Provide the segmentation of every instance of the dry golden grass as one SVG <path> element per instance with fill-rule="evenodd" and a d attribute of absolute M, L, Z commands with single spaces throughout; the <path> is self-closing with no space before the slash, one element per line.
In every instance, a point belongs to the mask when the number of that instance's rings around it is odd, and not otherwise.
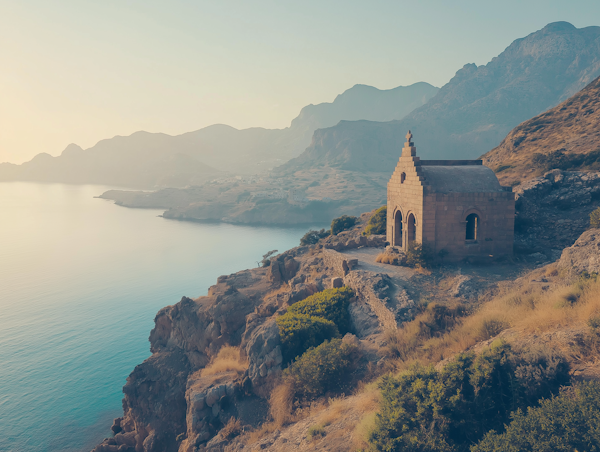
<path fill-rule="evenodd" d="M 225 439 L 230 440 L 235 437 L 239 435 L 243 432 L 243 428 L 240 420 L 233 417 L 231 417 L 227 423 L 218 433 Z"/>
<path fill-rule="evenodd" d="M 217 355 L 201 372 L 201 376 L 204 377 L 230 371 L 235 371 L 242 374 L 247 368 L 247 363 L 241 361 L 239 348 L 227 345 L 224 345 L 219 351 Z"/>
<path fill-rule="evenodd" d="M 379 263 L 381 263 L 393 265 L 397 265 L 398 261 L 398 258 L 393 256 L 393 255 L 386 253 L 379 253 L 376 257 L 375 261 Z"/>
<path fill-rule="evenodd" d="M 294 389 L 290 383 L 285 382 L 277 386 L 272 392 L 269 401 L 271 418 L 273 418 L 273 422 L 277 427 L 281 427 L 292 421 L 294 417 L 292 411 L 293 411 Z"/>
<path fill-rule="evenodd" d="M 387 342 L 387 350 L 390 356 L 398 358 L 393 364 L 392 370 L 403 370 L 416 360 L 423 362 L 437 362 L 469 348 L 481 341 L 489 339 L 509 328 L 528 333 L 541 333 L 554 329 L 586 324 L 589 319 L 600 314 L 600 280 L 591 279 L 581 279 L 571 284 L 565 283 L 543 284 L 532 281 L 521 281 L 503 290 L 489 301 L 484 303 L 472 314 L 456 320 L 456 324 L 442 335 L 431 337 L 422 333 L 425 313 L 420 315 L 395 332 L 388 333 Z"/>

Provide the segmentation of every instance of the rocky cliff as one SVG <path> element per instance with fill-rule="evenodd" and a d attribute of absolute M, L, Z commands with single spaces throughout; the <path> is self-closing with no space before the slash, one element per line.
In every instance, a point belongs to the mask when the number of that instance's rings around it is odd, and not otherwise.
<path fill-rule="evenodd" d="M 256 425 L 268 414 L 265 400 L 281 372 L 282 358 L 278 329 L 273 319 L 290 305 L 332 285 L 332 278 L 338 278 L 357 293 L 350 308 L 353 332 L 360 340 L 372 341 L 387 328 L 396 328 L 397 323 L 410 318 L 414 313 L 414 305 L 404 286 L 386 275 L 357 269 L 358 261 L 336 251 L 385 246 L 382 236 L 363 237 L 359 228 L 340 235 L 314 247 L 298 247 L 272 258 L 268 267 L 251 269 L 218 278 L 216 285 L 210 287 L 207 295 L 194 299 L 184 297 L 178 304 L 161 309 L 155 319 L 155 326 L 150 335 L 152 356 L 134 369 L 124 386 L 123 417 L 116 419 L 112 428 L 115 435 L 96 447 L 93 452 L 135 451 L 140 452 L 176 451 L 187 452 L 202 450 L 232 416 L 249 426 Z M 202 371 L 224 345 L 238 346 L 248 369 L 243 373 L 227 371 L 205 376 Z"/>
<path fill-rule="evenodd" d="M 112 426 L 114 437 L 105 439 L 93 452 L 150 452 L 167 451 L 190 452 L 209 450 L 245 450 L 244 439 L 232 442 L 225 429 L 232 418 L 248 431 L 269 419 L 268 398 L 281 375 L 283 358 L 276 318 L 291 305 L 327 288 L 345 286 L 351 288 L 354 295 L 348 309 L 352 331 L 343 340 L 356 345 L 360 351 L 358 360 L 361 379 L 367 371 L 377 376 L 386 369 L 385 354 L 380 352 L 393 332 L 422 312 L 423 299 L 453 306 L 457 300 L 475 307 L 479 299 L 489 300 L 502 284 L 509 284 L 526 271 L 557 259 L 564 244 L 571 244 L 584 222 L 567 225 L 559 217 L 583 216 L 589 210 L 593 194 L 600 189 L 600 176 L 554 171 L 534 182 L 520 193 L 521 212 L 538 215 L 541 223 L 528 226 L 532 237 L 529 243 L 522 232 L 523 247 L 535 242 L 541 251 L 511 262 L 488 267 L 464 265 L 437 269 L 431 273 L 377 263 L 374 257 L 386 247 L 384 236 L 363 236 L 362 231 L 373 212 L 361 216 L 359 224 L 352 229 L 323 239 L 316 245 L 294 248 L 272 258 L 266 267 L 251 269 L 220 277 L 204 296 L 194 299 L 185 297 L 178 303 L 159 310 L 150 337 L 152 356 L 134 369 L 124 387 L 123 414 Z M 598 271 L 598 229 L 584 233 L 574 245 L 563 251 L 557 266 L 575 274 Z M 310 447 L 305 435 L 314 420 L 293 425 L 283 436 L 277 431 L 266 436 L 256 447 L 267 448 L 276 443 L 274 450 L 290 450 L 296 447 Z M 366 401 L 354 395 L 335 405 L 349 414 L 328 430 L 344 432 L 346 420 L 356 426 L 360 417 L 353 404 L 375 403 L 373 397 Z M 209 370 L 217 355 L 228 346 L 238 347 L 243 368 Z M 546 275 L 555 273 L 542 269 L 515 281 L 532 280 L 531 284 L 549 284 Z M 331 435 L 327 441 L 335 443 L 334 450 L 344 450 L 344 444 Z M 586 198 L 578 205 L 573 200 Z"/>

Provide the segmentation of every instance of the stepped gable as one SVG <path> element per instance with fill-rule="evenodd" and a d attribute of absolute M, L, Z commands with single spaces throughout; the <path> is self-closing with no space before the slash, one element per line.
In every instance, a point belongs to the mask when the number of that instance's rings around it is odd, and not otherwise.
<path fill-rule="evenodd" d="M 515 199 L 511 188 L 501 186 L 493 171 L 482 164 L 482 160 L 421 160 L 417 154 L 410 130 L 396 168 L 388 184 L 387 240 L 391 245 L 406 249 L 413 242 L 421 243 L 439 259 L 456 261 L 466 259 L 495 259 L 499 257 L 512 255 Z"/>

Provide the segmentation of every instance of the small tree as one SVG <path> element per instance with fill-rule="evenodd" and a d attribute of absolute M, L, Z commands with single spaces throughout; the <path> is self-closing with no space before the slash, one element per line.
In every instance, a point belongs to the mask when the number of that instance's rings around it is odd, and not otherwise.
<path fill-rule="evenodd" d="M 331 231 L 323 229 L 319 231 L 315 230 L 310 230 L 301 238 L 300 243 L 301 246 L 309 245 L 313 245 L 317 243 L 321 239 L 329 235 L 330 235 Z"/>
<path fill-rule="evenodd" d="M 273 250 L 268 252 L 264 255 L 263 256 L 261 261 L 257 263 L 259 267 L 266 267 L 270 265 L 270 257 L 279 251 L 277 250 Z"/>
<path fill-rule="evenodd" d="M 387 206 L 385 205 L 378 209 L 369 220 L 367 227 L 365 229 L 365 235 L 369 236 L 373 234 L 385 234 L 386 232 L 387 210 Z"/>
<path fill-rule="evenodd" d="M 590 227 L 593 228 L 600 228 L 600 207 L 596 209 L 590 214 Z"/>
<path fill-rule="evenodd" d="M 333 220 L 331 224 L 331 234 L 336 235 L 339 233 L 352 227 L 357 223 L 358 219 L 357 217 L 344 215 L 340 217 Z"/>

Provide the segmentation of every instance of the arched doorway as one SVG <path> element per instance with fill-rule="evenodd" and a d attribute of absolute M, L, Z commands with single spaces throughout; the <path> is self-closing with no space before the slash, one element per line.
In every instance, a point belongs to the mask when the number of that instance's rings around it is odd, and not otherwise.
<path fill-rule="evenodd" d="M 479 219 L 478 214 L 473 213 L 466 216 L 466 240 L 477 240 L 478 235 Z"/>
<path fill-rule="evenodd" d="M 412 213 L 408 216 L 407 223 L 407 244 L 411 243 L 411 242 L 415 241 L 416 237 L 416 221 L 414 216 Z"/>
<path fill-rule="evenodd" d="M 403 231 L 402 228 L 402 215 L 400 211 L 399 210 L 395 213 L 394 232 L 394 241 L 393 245 L 402 247 L 402 235 Z"/>

